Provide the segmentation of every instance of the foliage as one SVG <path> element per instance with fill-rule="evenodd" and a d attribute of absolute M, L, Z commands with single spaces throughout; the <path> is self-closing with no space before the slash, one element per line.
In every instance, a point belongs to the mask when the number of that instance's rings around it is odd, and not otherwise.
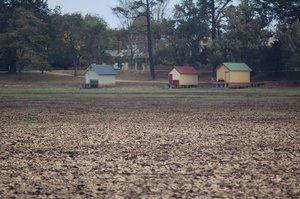
<path fill-rule="evenodd" d="M 21 8 L 16 8 L 11 18 L 8 23 L 7 30 L 6 32 L 0 35 L 0 40 L 2 48 L 10 49 L 14 49 L 16 65 L 19 72 L 21 72 L 24 67 L 29 65 L 37 69 L 43 70 L 48 67 L 46 56 L 47 42 L 47 38 L 45 35 L 45 30 L 46 24 L 40 19 L 36 17 L 34 13 L 28 10 Z"/>
<path fill-rule="evenodd" d="M 48 23 L 48 13 L 49 11 L 47 6 L 47 2 L 40 0 L 25 0 L 27 1 L 19 0 L 0 0 L 0 32 L 1 36 L 0 53 L 1 58 L 0 65 L 8 68 L 10 73 L 16 73 L 17 69 L 16 65 L 18 60 L 17 50 L 14 45 L 6 45 L 10 43 L 9 39 L 13 37 L 7 38 L 8 32 L 12 33 L 13 32 L 19 32 L 12 24 L 16 23 L 27 22 L 27 25 L 31 25 L 30 21 L 25 19 L 26 16 L 19 15 L 17 18 L 17 13 L 22 11 L 30 17 L 32 17 L 35 19 L 33 24 L 37 24 L 36 22 Z M 27 55 L 27 62 L 35 63 L 37 64 L 36 56 Z M 19 35 L 19 37 L 21 33 L 27 27 L 23 27 Z M 37 55 L 30 51 L 28 54 L 32 54 Z M 20 20 L 17 22 L 12 20 Z M 36 49 L 37 52 L 40 49 Z M 41 59 L 41 53 L 39 57 Z"/>
<path fill-rule="evenodd" d="M 260 12 L 261 13 L 265 15 L 265 17 L 268 17 L 270 21 L 275 18 L 283 24 L 291 24 L 297 20 L 300 20 L 300 11 L 299 13 L 300 5 L 300 1 L 298 0 L 253 0 L 254 4 L 255 3 L 256 7 Z"/>
<path fill-rule="evenodd" d="M 135 36 L 134 32 L 138 29 L 134 27 L 134 21 L 141 19 L 146 18 L 146 27 L 147 29 L 146 34 L 141 35 L 146 35 L 147 39 L 147 53 L 148 53 L 151 77 L 153 79 L 155 79 L 155 73 L 153 53 L 152 32 L 151 22 L 153 18 L 154 12 L 155 10 L 158 21 L 163 15 L 164 5 L 169 1 L 167 0 L 118 0 L 118 6 L 112 9 L 116 16 L 118 16 L 122 21 L 126 22 L 127 27 L 129 31 L 128 33 L 130 43 L 131 57 L 131 63 L 132 61 L 134 49 L 136 45 L 134 40 L 132 40 L 132 36 Z M 146 50 L 143 51 L 146 52 Z"/>
<path fill-rule="evenodd" d="M 111 60 L 105 53 L 105 50 L 109 48 L 113 39 L 113 35 L 108 29 L 104 20 L 97 16 L 88 15 L 84 16 L 78 13 L 62 15 L 59 6 L 51 13 L 49 12 L 46 1 L 38 0 L 30 0 L 26 1 L 16 0 L 1 0 L 0 3 L 0 35 L 1 41 L 0 50 L 1 48 L 0 56 L 6 59 L 1 59 L 0 64 L 9 67 L 11 73 L 16 73 L 17 65 L 20 72 L 24 66 L 30 66 L 30 68 L 44 70 L 48 68 L 49 64 L 54 67 L 65 67 L 87 65 L 95 62 L 99 63 Z"/>
<path fill-rule="evenodd" d="M 174 56 L 182 58 L 178 61 L 182 64 L 197 65 L 197 62 L 199 62 L 202 55 L 201 54 L 203 50 L 200 45 L 200 42 L 205 40 L 204 39 L 209 36 L 209 27 L 205 5 L 199 3 L 195 3 L 191 0 L 184 0 L 180 5 L 176 5 L 175 10 L 175 25 L 176 29 L 175 34 L 175 43 L 178 54 Z"/>
<path fill-rule="evenodd" d="M 62 35 L 63 35 L 62 30 L 62 16 L 60 11 L 58 7 L 57 7 L 54 13 L 50 16 L 49 31 L 49 38 L 51 38 L 51 42 L 49 42 L 48 57 L 49 63 L 55 68 L 66 68 L 73 65 L 73 56 L 71 52 L 67 46 L 65 44 Z"/>
<path fill-rule="evenodd" d="M 230 0 L 200 0 L 196 1 L 190 0 L 183 0 L 177 5 L 175 5 L 174 20 L 169 20 L 168 22 L 164 22 L 164 37 L 169 43 L 165 46 L 168 46 L 168 50 L 164 49 L 160 52 L 164 54 L 158 58 L 161 63 L 174 63 L 178 65 L 188 64 L 193 66 L 206 65 L 208 64 L 208 48 L 207 48 L 216 37 L 221 34 L 223 18 L 224 18 L 224 10 L 229 6 L 232 1 Z"/>
<path fill-rule="evenodd" d="M 241 4 L 236 7 L 233 6 L 227 9 L 226 16 L 228 23 L 225 27 L 225 33 L 214 42 L 212 46 L 211 51 L 210 61 L 216 66 L 222 62 L 244 62 L 251 66 L 256 72 L 261 71 L 261 61 L 265 58 L 261 56 L 262 49 L 267 45 L 268 39 L 270 35 L 269 31 L 265 29 L 263 21 L 260 16 L 254 11 L 253 6 L 250 1 L 246 0 L 242 0 Z"/>
<path fill-rule="evenodd" d="M 109 59 L 108 55 L 105 54 L 105 50 L 109 48 L 113 39 L 113 34 L 108 30 L 106 22 L 101 18 L 97 16 L 89 15 L 83 16 L 78 13 L 61 15 L 58 8 L 57 10 L 58 12 L 51 14 L 51 24 L 50 22 L 51 29 L 50 33 L 52 40 L 49 51 L 49 62 L 53 65 L 62 67 L 66 67 L 73 66 L 75 70 L 74 73 L 75 77 L 77 74 L 77 68 L 83 65 L 88 65 L 92 63 L 103 63 L 108 61 Z"/>
<path fill-rule="evenodd" d="M 285 70 L 289 70 L 290 68 L 299 67 L 300 65 L 300 24 L 299 20 L 297 20 L 289 27 L 287 31 L 283 32 L 280 33 L 279 40 L 281 44 L 282 48 L 282 56 L 283 62 L 285 66 Z"/>
<path fill-rule="evenodd" d="M 90 15 L 86 15 L 84 19 L 85 31 L 86 29 L 85 38 L 85 44 L 83 47 L 84 62 L 89 63 L 104 62 L 108 63 L 109 59 L 108 55 L 105 54 L 105 50 L 110 48 L 115 39 L 113 34 L 112 31 L 108 30 L 106 22 L 101 18 L 96 16 Z"/>

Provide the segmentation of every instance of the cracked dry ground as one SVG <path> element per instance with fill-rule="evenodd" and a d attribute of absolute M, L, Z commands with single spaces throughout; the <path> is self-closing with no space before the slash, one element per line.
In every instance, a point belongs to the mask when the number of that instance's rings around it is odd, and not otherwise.
<path fill-rule="evenodd" d="M 260 97 L 212 96 L 208 97 L 198 96 L 152 96 L 147 97 L 129 96 L 104 96 L 45 98 L 23 96 L 16 99 L 0 98 L 0 198 L 116 198 L 120 197 L 131 198 L 218 198 L 298 198 L 300 193 L 299 186 L 300 168 L 299 120 L 300 96 L 283 97 L 270 96 Z"/>

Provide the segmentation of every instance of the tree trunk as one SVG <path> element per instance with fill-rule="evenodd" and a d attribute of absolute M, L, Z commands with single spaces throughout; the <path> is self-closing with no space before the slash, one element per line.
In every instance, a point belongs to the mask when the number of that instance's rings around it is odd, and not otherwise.
<path fill-rule="evenodd" d="M 74 77 L 78 77 L 78 72 L 77 63 L 74 67 Z"/>
<path fill-rule="evenodd" d="M 211 14 L 212 20 L 211 18 L 212 22 L 212 31 L 211 29 L 212 35 L 212 40 L 215 40 L 217 35 L 217 25 L 216 12 L 215 1 L 213 0 L 211 2 Z"/>
<path fill-rule="evenodd" d="M 18 69 L 18 80 L 21 81 L 22 79 L 22 72 L 21 74 L 22 70 L 20 66 Z"/>
<path fill-rule="evenodd" d="M 156 79 L 155 78 L 155 70 L 153 60 L 152 43 L 152 39 L 151 26 L 151 22 L 150 9 L 149 0 L 146 0 L 147 12 L 147 30 L 148 46 L 149 61 L 150 67 L 150 71 L 152 80 Z"/>
<path fill-rule="evenodd" d="M 74 63 L 74 77 L 78 77 L 78 65 L 76 60 Z"/>
<path fill-rule="evenodd" d="M 17 72 L 16 64 L 15 63 L 11 63 L 9 67 L 9 69 L 8 73 L 11 74 L 16 74 Z"/>
<path fill-rule="evenodd" d="M 129 69 L 130 71 L 133 67 L 134 65 L 134 56 L 133 47 L 130 43 L 130 54 L 129 65 Z"/>
<path fill-rule="evenodd" d="M 15 55 L 15 51 L 12 51 L 11 54 L 9 52 L 11 59 L 11 61 L 9 63 L 9 69 L 8 73 L 11 74 L 16 74 L 17 72 L 16 59 Z"/>

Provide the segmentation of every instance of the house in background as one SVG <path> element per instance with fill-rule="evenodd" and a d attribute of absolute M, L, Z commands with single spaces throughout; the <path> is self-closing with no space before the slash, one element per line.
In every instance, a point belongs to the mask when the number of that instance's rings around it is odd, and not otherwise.
<path fill-rule="evenodd" d="M 110 56 L 111 56 L 114 62 L 114 69 L 118 70 L 129 71 L 127 70 L 144 71 L 148 71 L 149 69 L 149 57 L 147 54 L 147 53 L 140 52 L 140 50 L 135 46 L 133 51 L 131 52 L 131 50 L 127 49 L 124 49 L 120 51 L 116 50 L 106 50 L 105 53 Z M 132 59 L 132 63 L 130 67 L 129 65 L 130 64 L 124 60 L 127 60 L 128 62 L 128 59 Z M 131 53 L 132 53 L 133 56 L 131 58 Z"/>
<path fill-rule="evenodd" d="M 85 87 L 88 88 L 96 88 L 106 86 L 112 86 L 116 84 L 116 76 L 117 74 L 113 67 L 114 66 L 107 65 L 103 65 L 91 64 L 85 72 Z"/>
<path fill-rule="evenodd" d="M 195 68 L 188 66 L 176 66 L 171 71 L 168 76 L 169 84 L 170 86 L 175 87 L 196 86 L 198 85 L 198 72 Z"/>
<path fill-rule="evenodd" d="M 250 74 L 252 70 L 251 68 L 244 63 L 224 63 L 219 66 L 218 66 L 216 70 L 217 72 L 217 82 L 236 83 L 250 83 Z"/>
<path fill-rule="evenodd" d="M 135 70 L 137 70 L 148 71 L 149 69 L 149 56 L 147 54 L 141 53 L 139 54 L 134 58 L 134 62 Z"/>

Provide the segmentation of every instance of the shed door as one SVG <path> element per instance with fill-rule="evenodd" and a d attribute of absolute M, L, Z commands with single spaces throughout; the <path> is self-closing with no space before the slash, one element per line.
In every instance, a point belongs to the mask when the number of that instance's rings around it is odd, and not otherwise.
<path fill-rule="evenodd" d="M 169 84 L 173 84 L 173 75 L 171 74 L 168 75 Z"/>
<path fill-rule="evenodd" d="M 230 82 L 230 72 L 225 72 L 225 82 L 228 82 L 226 83 Z"/>
<path fill-rule="evenodd" d="M 173 80 L 173 84 L 175 87 L 179 87 L 179 80 Z"/>
<path fill-rule="evenodd" d="M 98 84 L 99 84 L 98 80 L 90 80 L 90 87 L 93 88 L 98 88 Z"/>

